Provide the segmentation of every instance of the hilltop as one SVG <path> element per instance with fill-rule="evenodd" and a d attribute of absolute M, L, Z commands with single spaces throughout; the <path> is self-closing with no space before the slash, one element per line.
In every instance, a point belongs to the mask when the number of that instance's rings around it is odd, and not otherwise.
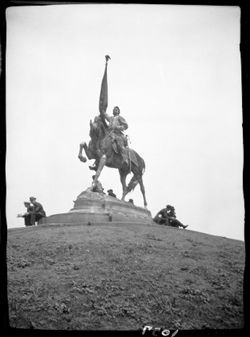
<path fill-rule="evenodd" d="M 169 329 L 224 329 L 243 328 L 243 278 L 245 259 L 244 242 L 201 233 L 190 230 L 184 230 L 164 226 L 136 224 L 112 224 L 86 226 L 80 225 L 46 225 L 8 230 L 8 286 L 10 325 L 18 328 L 84 330 L 108 329 L 113 330 L 137 330 L 147 324 Z"/>

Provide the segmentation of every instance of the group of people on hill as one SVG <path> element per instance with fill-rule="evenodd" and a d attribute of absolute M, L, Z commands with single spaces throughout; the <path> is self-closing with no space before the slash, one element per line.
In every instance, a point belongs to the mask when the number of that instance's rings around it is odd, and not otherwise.
<path fill-rule="evenodd" d="M 41 203 L 37 202 L 35 197 L 30 197 L 29 200 L 24 202 L 24 206 L 26 207 L 26 212 L 23 214 L 18 214 L 18 217 L 23 217 L 25 226 L 34 226 L 36 222 L 39 223 L 39 220 L 46 216 L 46 214 Z M 189 226 L 181 223 L 176 217 L 175 209 L 172 205 L 168 205 L 159 211 L 153 219 L 154 222 L 160 225 L 165 225 L 179 228 L 180 227 L 184 229 Z M 112 189 L 107 190 L 109 197 L 117 198 Z M 134 205 L 133 199 L 129 199 L 129 202 Z"/>
<path fill-rule="evenodd" d="M 19 217 L 23 217 L 25 226 L 34 226 L 36 222 L 39 223 L 39 220 L 46 216 L 46 214 L 41 203 L 37 202 L 35 197 L 30 197 L 29 200 L 31 201 L 25 201 L 24 204 L 26 211 L 24 214 L 20 214 L 16 215 Z"/>
<path fill-rule="evenodd" d="M 26 201 L 25 200 L 24 205 L 27 211 L 23 214 L 18 214 L 18 217 L 23 217 L 24 219 L 25 226 L 34 226 L 36 222 L 39 223 L 39 220 L 46 216 L 46 214 L 41 203 L 37 202 L 35 197 L 29 197 L 30 202 Z M 160 225 L 165 225 L 179 228 L 180 227 L 184 229 L 189 226 L 181 223 L 176 217 L 175 209 L 172 205 L 168 205 L 159 211 L 153 219 L 154 222 Z M 117 198 L 112 189 L 107 190 L 109 197 Z M 129 199 L 129 202 L 134 205 L 133 199 Z"/>

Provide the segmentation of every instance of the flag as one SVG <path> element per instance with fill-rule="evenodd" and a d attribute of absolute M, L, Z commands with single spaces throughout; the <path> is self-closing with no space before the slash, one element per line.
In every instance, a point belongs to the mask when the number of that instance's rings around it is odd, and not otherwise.
<path fill-rule="evenodd" d="M 104 111 L 105 113 L 108 105 L 108 91 L 107 74 L 107 67 L 108 61 L 110 58 L 107 54 L 105 57 L 106 59 L 105 68 L 103 77 L 101 85 L 100 97 L 99 100 L 99 110 L 100 114 Z"/>

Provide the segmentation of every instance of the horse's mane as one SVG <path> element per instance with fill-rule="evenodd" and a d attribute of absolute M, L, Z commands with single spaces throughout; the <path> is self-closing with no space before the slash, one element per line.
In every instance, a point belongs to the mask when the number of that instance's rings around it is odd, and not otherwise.
<path fill-rule="evenodd" d="M 94 123 L 92 124 L 96 124 L 96 129 L 94 128 L 90 128 L 90 134 L 89 132 L 90 137 L 96 139 L 96 138 L 100 140 L 100 138 L 104 138 L 107 132 L 108 128 L 108 126 L 104 118 L 100 115 L 99 115 L 94 118 Z"/>
<path fill-rule="evenodd" d="M 94 120 L 97 125 L 99 133 L 99 135 L 101 131 L 103 137 L 105 137 L 106 134 L 108 129 L 108 126 L 106 122 L 104 117 L 100 115 L 94 118 L 96 119 Z"/>

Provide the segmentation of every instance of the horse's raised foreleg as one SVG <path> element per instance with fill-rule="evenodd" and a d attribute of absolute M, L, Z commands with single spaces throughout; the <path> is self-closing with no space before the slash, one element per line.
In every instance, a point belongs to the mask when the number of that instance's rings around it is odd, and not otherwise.
<path fill-rule="evenodd" d="M 124 201 L 125 197 L 127 194 L 128 193 L 127 190 L 126 182 L 127 172 L 122 171 L 124 170 L 119 169 L 120 179 L 122 186 L 123 193 L 122 194 L 122 199 L 120 199 Z"/>
<path fill-rule="evenodd" d="M 84 149 L 86 155 L 89 160 L 94 159 L 96 159 L 96 157 L 93 152 L 92 148 L 89 142 L 89 144 L 88 146 L 86 142 L 83 142 L 81 143 L 80 144 L 79 150 L 78 157 L 81 161 L 86 162 L 87 158 L 82 155 L 82 150 Z"/>
<path fill-rule="evenodd" d="M 84 149 L 86 145 L 87 148 L 87 146 L 86 142 L 82 142 L 84 143 L 80 143 L 78 157 L 82 162 L 86 162 L 87 161 L 86 156 L 85 158 L 82 154 L 83 147 Z M 85 151 L 86 153 L 86 150 Z"/>

